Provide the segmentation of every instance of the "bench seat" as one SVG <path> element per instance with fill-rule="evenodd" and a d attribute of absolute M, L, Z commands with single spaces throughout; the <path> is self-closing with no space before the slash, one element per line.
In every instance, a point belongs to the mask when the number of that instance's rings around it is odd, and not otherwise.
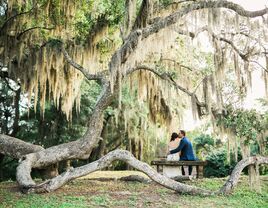
<path fill-rule="evenodd" d="M 151 164 L 151 165 L 156 166 L 156 171 L 162 174 L 164 173 L 168 176 L 175 177 L 174 172 L 178 175 L 181 175 L 181 167 L 184 166 L 192 166 L 196 167 L 196 178 L 200 178 L 199 179 L 203 178 L 204 174 L 204 166 L 205 166 L 207 162 L 205 161 L 167 161 L 166 158 L 159 158 L 157 159 L 152 161 Z M 173 173 L 171 173 L 172 171 Z"/>

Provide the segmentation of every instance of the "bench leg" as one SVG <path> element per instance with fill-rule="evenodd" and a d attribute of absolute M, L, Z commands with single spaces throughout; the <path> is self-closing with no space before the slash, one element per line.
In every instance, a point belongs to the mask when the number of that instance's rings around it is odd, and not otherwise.
<path fill-rule="evenodd" d="M 203 170 L 204 172 L 203 166 L 196 166 L 197 172 L 197 178 L 202 179 L 203 177 L 203 173 L 204 175 Z"/>
<path fill-rule="evenodd" d="M 163 165 L 157 165 L 157 172 L 161 174 L 163 174 Z"/>

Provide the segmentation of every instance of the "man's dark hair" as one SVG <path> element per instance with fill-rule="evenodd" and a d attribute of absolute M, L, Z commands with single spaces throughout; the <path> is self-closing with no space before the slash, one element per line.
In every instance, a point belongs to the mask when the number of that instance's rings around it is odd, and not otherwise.
<path fill-rule="evenodd" d="M 184 130 L 180 130 L 180 133 L 184 136 L 186 136 L 186 132 Z"/>
<path fill-rule="evenodd" d="M 169 141 L 174 141 L 175 139 L 179 137 L 179 135 L 177 133 L 173 132 L 171 136 L 171 140 Z"/>

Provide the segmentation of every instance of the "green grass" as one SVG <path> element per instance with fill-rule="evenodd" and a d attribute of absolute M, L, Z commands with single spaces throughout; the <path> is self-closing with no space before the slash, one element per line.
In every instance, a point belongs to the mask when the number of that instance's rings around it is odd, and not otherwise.
<path fill-rule="evenodd" d="M 172 208 L 177 207 L 228 207 L 241 208 L 245 207 L 258 208 L 268 208 L 268 177 L 262 179 L 262 193 L 257 193 L 251 190 L 250 189 L 247 182 L 247 177 L 242 177 L 238 185 L 233 194 L 226 196 L 221 195 L 217 196 L 201 197 L 203 196 L 194 196 L 179 194 L 154 183 L 150 184 L 144 184 L 136 182 L 107 181 L 103 182 L 92 180 L 82 179 L 84 180 L 76 180 L 66 185 L 55 192 L 43 194 L 30 194 L 26 195 L 20 193 L 15 182 L 4 182 L 0 183 L 0 207 L 3 208 L 9 207 L 22 208 L 26 207 L 37 208 L 48 208 L 53 207 L 68 208 L 73 207 L 77 208 L 88 207 L 168 207 Z M 215 178 L 213 179 L 207 179 L 190 181 L 186 183 L 211 190 L 217 190 L 222 186 L 226 179 L 221 179 Z"/>

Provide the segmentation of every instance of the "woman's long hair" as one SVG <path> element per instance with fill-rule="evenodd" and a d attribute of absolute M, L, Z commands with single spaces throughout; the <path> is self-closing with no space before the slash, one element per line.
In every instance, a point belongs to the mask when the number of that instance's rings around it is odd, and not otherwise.
<path fill-rule="evenodd" d="M 170 142 L 175 140 L 175 139 L 179 137 L 179 135 L 177 133 L 173 132 L 171 136 Z"/>

